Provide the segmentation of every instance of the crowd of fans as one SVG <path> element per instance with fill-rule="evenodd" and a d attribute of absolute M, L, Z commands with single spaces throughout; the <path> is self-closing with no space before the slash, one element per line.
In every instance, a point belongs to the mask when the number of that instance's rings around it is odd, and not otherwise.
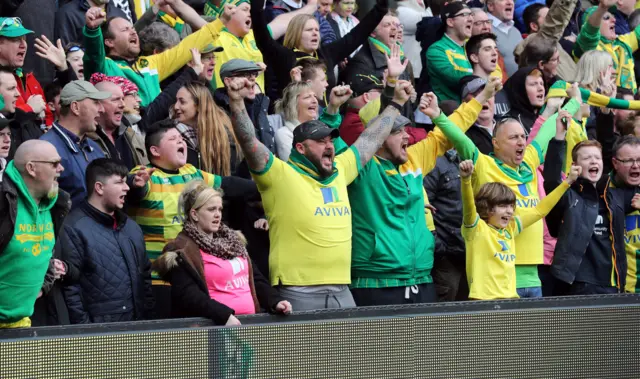
<path fill-rule="evenodd" d="M 175 317 L 207 317 L 221 325 L 240 325 L 237 315 L 444 301 L 508 299 L 571 295 L 633 293 L 640 291 L 640 111 L 635 60 L 640 43 L 640 13 L 634 0 L 546 0 L 401 0 L 210 0 L 45 0 L 38 11 L 26 0 L 5 0 L 0 9 L 0 328 L 142 320 Z"/>

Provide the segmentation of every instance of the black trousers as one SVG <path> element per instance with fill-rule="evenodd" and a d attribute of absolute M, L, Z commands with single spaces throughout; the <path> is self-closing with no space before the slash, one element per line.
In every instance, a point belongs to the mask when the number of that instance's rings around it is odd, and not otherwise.
<path fill-rule="evenodd" d="M 436 295 L 434 283 L 427 283 L 419 285 L 404 287 L 370 288 L 362 288 L 350 289 L 357 306 L 401 305 L 406 304 L 429 303 L 436 302 Z"/>
<path fill-rule="evenodd" d="M 442 302 L 449 301 L 459 301 L 468 300 L 469 290 L 466 274 L 466 268 L 464 259 L 452 259 L 448 257 L 436 257 L 432 271 L 432 275 L 438 301 Z"/>

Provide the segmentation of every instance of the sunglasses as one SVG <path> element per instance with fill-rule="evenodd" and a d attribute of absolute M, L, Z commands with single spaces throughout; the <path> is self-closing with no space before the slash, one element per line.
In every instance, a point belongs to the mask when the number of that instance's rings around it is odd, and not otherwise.
<path fill-rule="evenodd" d="M 60 166 L 61 162 L 61 160 L 55 160 L 51 161 L 43 160 L 33 160 L 30 162 L 39 163 L 45 163 L 50 164 L 52 165 L 54 169 L 56 169 Z"/>
<path fill-rule="evenodd" d="M 20 27 L 22 26 L 22 22 L 20 18 L 18 17 L 15 17 L 11 18 L 7 18 L 1 23 L 0 24 L 0 32 L 3 28 L 8 27 L 14 25 L 18 27 Z"/>
<path fill-rule="evenodd" d="M 81 50 L 84 51 L 84 50 L 85 49 L 80 46 L 74 45 L 69 48 L 67 53 L 71 53 L 76 52 Z"/>

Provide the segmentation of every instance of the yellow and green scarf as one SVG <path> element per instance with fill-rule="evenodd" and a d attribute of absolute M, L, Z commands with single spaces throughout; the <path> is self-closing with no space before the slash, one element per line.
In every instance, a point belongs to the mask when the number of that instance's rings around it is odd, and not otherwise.
<path fill-rule="evenodd" d="M 318 182 L 324 185 L 328 185 L 337 177 L 338 173 L 334 160 L 332 172 L 330 176 L 323 178 L 320 176 L 314 164 L 310 161 L 302 154 L 297 151 L 293 146 L 287 163 L 299 173 L 307 176 L 312 178 Z"/>
<path fill-rule="evenodd" d="M 210 1 L 206 1 L 204 8 L 204 15 L 211 17 L 219 18 L 225 7 L 225 5 L 230 4 L 237 6 L 243 3 L 250 3 L 250 0 L 221 0 L 219 6 L 217 6 Z"/>
<path fill-rule="evenodd" d="M 640 101 L 636 100 L 629 101 L 627 100 L 612 98 L 597 93 L 581 87 L 580 90 L 583 101 L 592 106 L 600 107 L 604 107 L 612 109 L 617 109 L 640 110 Z M 547 99 L 555 97 L 568 97 L 567 92 L 571 85 L 564 81 L 558 80 L 550 88 L 547 95 Z"/>
<path fill-rule="evenodd" d="M 157 16 L 158 20 L 159 20 L 173 28 L 180 36 L 182 32 L 184 27 L 184 22 L 181 18 L 177 17 L 175 17 L 175 18 L 168 14 L 162 11 L 160 11 Z"/>
<path fill-rule="evenodd" d="M 373 37 L 369 37 L 369 41 L 377 50 L 386 55 L 390 55 L 391 51 L 389 47 L 380 41 Z M 400 48 L 400 56 L 403 60 L 405 56 L 403 46 L 399 44 Z"/>

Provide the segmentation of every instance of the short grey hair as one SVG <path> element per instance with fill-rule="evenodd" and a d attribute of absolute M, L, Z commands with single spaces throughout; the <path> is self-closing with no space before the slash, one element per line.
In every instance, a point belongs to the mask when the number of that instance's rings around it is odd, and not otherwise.
<path fill-rule="evenodd" d="M 153 55 L 155 50 L 162 52 L 177 45 L 180 41 L 180 36 L 173 28 L 161 22 L 153 22 L 139 33 L 141 51 L 141 55 L 144 56 Z"/>

